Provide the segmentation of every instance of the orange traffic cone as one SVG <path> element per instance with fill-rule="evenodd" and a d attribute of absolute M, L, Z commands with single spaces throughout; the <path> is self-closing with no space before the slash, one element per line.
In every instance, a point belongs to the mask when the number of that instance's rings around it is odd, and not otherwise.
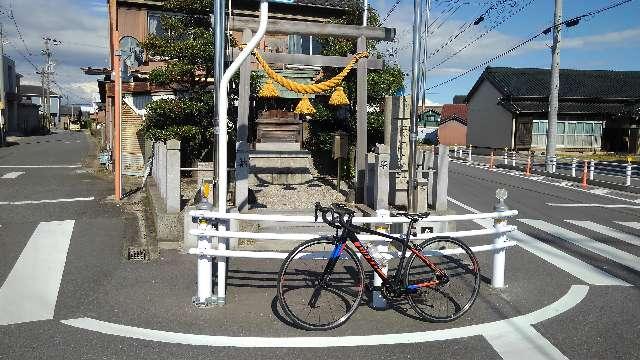
<path fill-rule="evenodd" d="M 582 183 L 581 185 L 582 189 L 586 189 L 587 187 L 587 169 L 588 165 L 586 159 L 584 162 L 584 167 L 582 177 Z"/>

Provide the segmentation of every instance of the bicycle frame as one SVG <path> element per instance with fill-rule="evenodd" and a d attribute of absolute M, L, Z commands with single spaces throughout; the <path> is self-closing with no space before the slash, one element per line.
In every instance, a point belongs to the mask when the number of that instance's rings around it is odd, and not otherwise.
<path fill-rule="evenodd" d="M 342 234 L 340 234 L 339 241 L 334 249 L 324 270 L 324 276 L 330 276 L 348 240 L 352 243 L 365 260 L 382 280 L 383 285 L 397 285 L 401 284 L 401 275 L 408 250 L 417 256 L 420 260 L 437 274 L 446 277 L 446 274 L 431 261 L 418 249 L 410 243 L 409 236 L 412 224 L 411 223 L 405 239 L 355 225 L 351 224 L 343 229 Z M 379 263 L 372 257 L 367 249 L 358 238 L 356 232 L 363 232 L 396 241 L 402 243 L 402 252 L 398 266 L 393 277 L 393 281 L 391 281 L 389 276 L 383 272 Z M 409 291 L 415 291 L 420 288 L 436 286 L 441 281 L 438 279 L 432 281 L 410 285 L 404 290 Z"/>

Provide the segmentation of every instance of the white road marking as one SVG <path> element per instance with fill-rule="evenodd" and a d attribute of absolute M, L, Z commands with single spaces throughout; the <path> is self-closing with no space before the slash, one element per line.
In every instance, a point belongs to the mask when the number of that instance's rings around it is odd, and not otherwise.
<path fill-rule="evenodd" d="M 535 330 L 532 326 L 518 323 L 514 323 L 511 327 L 500 332 L 485 334 L 485 338 L 501 357 L 506 360 L 511 359 L 522 359 L 524 354 L 527 360 L 539 360 L 559 359 L 568 360 L 568 358 L 563 354 L 543 336 Z"/>
<path fill-rule="evenodd" d="M 32 235 L 6 280 L 0 289 L 0 325 L 5 325 L 32 321 L 52 319 L 54 312 L 71 237 L 75 220 L 40 223 Z"/>
<path fill-rule="evenodd" d="M 216 347 L 267 348 L 310 348 L 343 347 L 420 343 L 453 339 L 481 335 L 492 337 L 497 334 L 529 326 L 556 316 L 570 309 L 582 301 L 588 293 L 588 286 L 582 285 L 572 285 L 566 295 L 549 305 L 531 313 L 512 318 L 494 322 L 449 329 L 422 332 L 336 337 L 249 337 L 215 336 L 179 333 L 134 327 L 111 323 L 88 318 L 79 318 L 60 321 L 67 325 L 100 333 L 159 342 Z M 537 344 L 543 346 L 539 351 L 546 353 L 553 354 L 558 351 L 550 343 L 542 344 L 536 340 Z M 523 342 L 518 345 L 521 350 L 529 349 L 528 336 L 523 336 Z"/>
<path fill-rule="evenodd" d="M 78 168 L 82 166 L 83 165 L 78 164 L 76 165 L 0 165 L 0 168 Z"/>
<path fill-rule="evenodd" d="M 519 231 L 514 231 L 507 235 L 508 239 L 516 241 L 519 246 L 555 266 L 591 285 L 605 285 L 632 286 L 630 284 L 563 252 L 532 237 Z M 479 211 L 460 202 L 449 197 L 448 200 L 455 204 L 475 213 L 479 213 Z M 486 228 L 489 228 L 493 226 L 491 219 L 481 219 L 473 221 Z"/>
<path fill-rule="evenodd" d="M 619 263 L 640 272 L 640 258 L 633 255 L 604 244 L 582 235 L 568 230 L 553 224 L 541 220 L 529 219 L 519 219 L 519 221 L 555 236 L 563 240 Z"/>
<path fill-rule="evenodd" d="M 616 223 L 626 226 L 636 229 L 639 229 L 640 231 L 640 222 L 624 222 L 616 221 Z"/>
<path fill-rule="evenodd" d="M 82 198 L 71 198 L 63 199 L 41 200 L 26 201 L 8 202 L 0 202 L 0 205 L 19 205 L 32 204 L 51 203 L 66 202 L 83 201 L 87 201 L 94 200 L 94 197 L 86 197 Z"/>
<path fill-rule="evenodd" d="M 587 203 L 583 204 L 579 203 L 570 203 L 572 204 L 564 203 L 547 203 L 548 206 L 559 207 L 592 207 L 615 208 L 640 208 L 640 206 L 625 204 L 591 204 Z"/>
<path fill-rule="evenodd" d="M 589 221 L 565 220 L 566 221 L 573 224 L 614 238 L 628 243 L 633 245 L 640 246 L 640 237 L 635 236 L 606 226 Z"/>
<path fill-rule="evenodd" d="M 14 179 L 21 175 L 25 173 L 26 172 L 11 172 L 6 174 L 1 177 L 0 178 L 1 179 Z"/>

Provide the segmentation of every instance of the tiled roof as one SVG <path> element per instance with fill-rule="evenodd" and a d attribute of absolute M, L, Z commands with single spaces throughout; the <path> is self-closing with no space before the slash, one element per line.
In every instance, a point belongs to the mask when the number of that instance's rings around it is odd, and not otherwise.
<path fill-rule="evenodd" d="M 615 99 L 640 98 L 640 71 L 579 70 L 560 69 L 560 81 L 559 98 L 592 98 Z M 474 87 L 469 94 L 468 100 L 483 78 L 490 82 L 506 97 L 548 97 L 550 92 L 550 69 L 526 68 L 487 67 Z"/>
<path fill-rule="evenodd" d="M 465 104 L 445 104 L 442 108 L 441 118 L 444 120 L 454 115 L 456 115 L 461 118 L 463 119 L 467 119 L 467 105 Z"/>
<path fill-rule="evenodd" d="M 622 113 L 625 109 L 625 105 L 621 103 L 609 103 L 587 102 L 559 102 L 558 112 L 568 114 L 590 113 L 607 114 L 617 114 Z M 504 101 L 501 105 L 508 111 L 515 113 L 544 113 L 548 112 L 548 101 Z"/>

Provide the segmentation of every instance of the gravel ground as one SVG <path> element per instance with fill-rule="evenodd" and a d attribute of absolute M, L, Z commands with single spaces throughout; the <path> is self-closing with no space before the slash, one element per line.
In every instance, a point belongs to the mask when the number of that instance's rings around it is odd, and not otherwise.
<path fill-rule="evenodd" d="M 316 202 L 327 204 L 345 201 L 345 196 L 335 190 L 335 188 L 328 180 L 321 178 L 314 178 L 311 182 L 301 185 L 277 185 L 255 186 L 250 189 L 255 192 L 257 203 L 253 207 L 263 207 L 277 209 L 306 209 L 313 208 Z"/>

